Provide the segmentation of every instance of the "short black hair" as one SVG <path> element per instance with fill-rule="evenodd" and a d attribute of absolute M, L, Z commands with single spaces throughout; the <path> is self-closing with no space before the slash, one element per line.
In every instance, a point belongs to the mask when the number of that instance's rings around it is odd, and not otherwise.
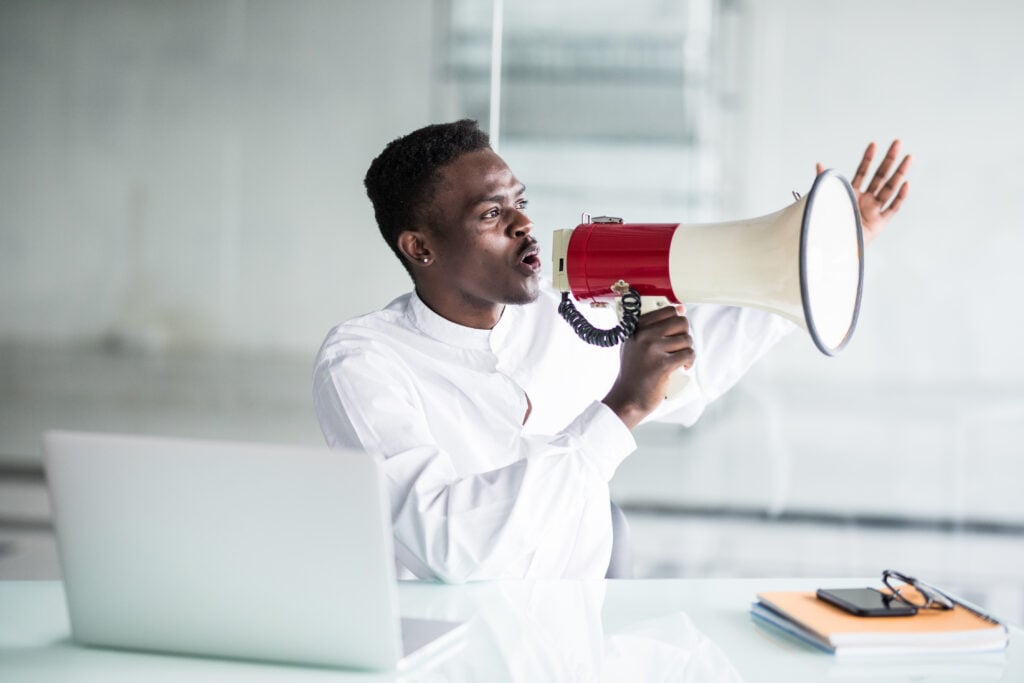
<path fill-rule="evenodd" d="M 421 215 L 417 213 L 431 198 L 440 180 L 438 170 L 466 153 L 490 148 L 489 136 L 479 128 L 477 121 L 468 118 L 454 122 L 428 125 L 390 142 L 371 164 L 363 182 L 373 207 L 377 223 L 382 236 L 408 271 L 411 269 L 397 246 L 397 238 L 404 230 L 415 229 L 418 220 L 430 220 L 429 216 Z"/>

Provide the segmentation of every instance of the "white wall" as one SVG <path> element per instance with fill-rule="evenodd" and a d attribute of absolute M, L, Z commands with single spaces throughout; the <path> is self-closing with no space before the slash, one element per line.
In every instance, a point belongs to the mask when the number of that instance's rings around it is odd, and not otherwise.
<path fill-rule="evenodd" d="M 745 123 L 734 169 L 737 217 L 774 211 L 789 201 L 791 190 L 807 191 L 816 160 L 838 168 L 851 177 L 867 141 L 876 140 L 885 149 L 892 138 L 900 137 L 914 157 L 910 198 L 886 234 L 867 253 L 868 274 L 861 323 L 849 349 L 840 358 L 813 363 L 797 362 L 808 346 L 794 343 L 764 371 L 809 380 L 823 375 L 859 384 L 978 388 L 1021 395 L 1024 378 L 1024 314 L 1019 303 L 1024 281 L 1019 255 L 1024 253 L 1024 176 L 1019 169 L 1024 150 L 1024 44 L 1018 34 L 1024 22 L 1024 4 L 1009 2 L 972 3 L 962 0 L 918 2 L 788 0 L 784 2 L 752 2 L 746 57 L 750 87 L 744 96 Z"/>
<path fill-rule="evenodd" d="M 89 1 L 0 3 L 0 341 L 36 343 L 97 342 L 164 348 L 182 346 L 291 350 L 312 354 L 330 324 L 380 305 L 409 286 L 407 278 L 380 238 L 361 184 L 366 167 L 386 141 L 430 121 L 434 4 L 388 0 L 372 2 L 282 2 L 233 0 L 155 3 Z"/>

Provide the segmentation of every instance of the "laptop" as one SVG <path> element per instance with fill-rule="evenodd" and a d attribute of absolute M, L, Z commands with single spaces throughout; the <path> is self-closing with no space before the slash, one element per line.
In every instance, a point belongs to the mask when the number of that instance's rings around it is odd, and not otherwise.
<path fill-rule="evenodd" d="M 47 432 L 44 436 L 44 457 L 73 638 L 86 645 L 374 670 L 406 670 L 458 649 L 465 623 L 400 619 L 387 494 L 378 462 L 365 453 L 304 447 L 76 432 Z"/>

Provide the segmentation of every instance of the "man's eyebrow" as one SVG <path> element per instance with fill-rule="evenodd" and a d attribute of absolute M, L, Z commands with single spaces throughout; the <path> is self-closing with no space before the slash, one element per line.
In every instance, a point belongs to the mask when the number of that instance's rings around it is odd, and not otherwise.
<path fill-rule="evenodd" d="M 482 196 L 471 202 L 471 205 L 475 205 L 483 203 L 499 203 L 506 199 L 506 195 L 502 193 L 492 195 Z M 526 186 L 522 183 L 520 183 L 517 188 L 513 196 L 517 198 L 522 196 L 526 191 Z"/>

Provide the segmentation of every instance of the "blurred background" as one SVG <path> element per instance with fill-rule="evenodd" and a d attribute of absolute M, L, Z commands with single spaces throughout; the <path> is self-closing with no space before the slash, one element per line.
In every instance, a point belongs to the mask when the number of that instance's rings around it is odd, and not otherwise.
<path fill-rule="evenodd" d="M 698 0 L 308 1 L 211 0 L 204 2 L 6 0 L 0 4 L 0 578 L 47 578 L 59 575 L 40 460 L 40 434 L 54 427 L 322 445 L 310 398 L 312 360 L 326 331 L 337 322 L 382 306 L 411 285 L 378 233 L 361 182 L 369 162 L 391 139 L 431 122 L 476 117 L 530 193 L 531 214 L 546 252 L 551 229 L 575 226 L 582 211 L 639 220 L 697 222 L 743 219 L 777 211 L 811 186 L 817 161 L 851 176 L 868 142 L 901 139 L 914 158 L 909 201 L 868 254 L 864 302 L 857 334 L 840 357 L 824 358 L 804 334 L 792 334 L 691 429 L 649 424 L 638 432 L 639 450 L 618 469 L 611 490 L 631 519 L 637 576 L 873 576 L 890 567 L 923 577 L 1024 624 L 1024 319 L 1017 301 L 1024 288 L 1024 179 L 1018 165 L 1024 151 L 1023 4 L 934 1 Z"/>

